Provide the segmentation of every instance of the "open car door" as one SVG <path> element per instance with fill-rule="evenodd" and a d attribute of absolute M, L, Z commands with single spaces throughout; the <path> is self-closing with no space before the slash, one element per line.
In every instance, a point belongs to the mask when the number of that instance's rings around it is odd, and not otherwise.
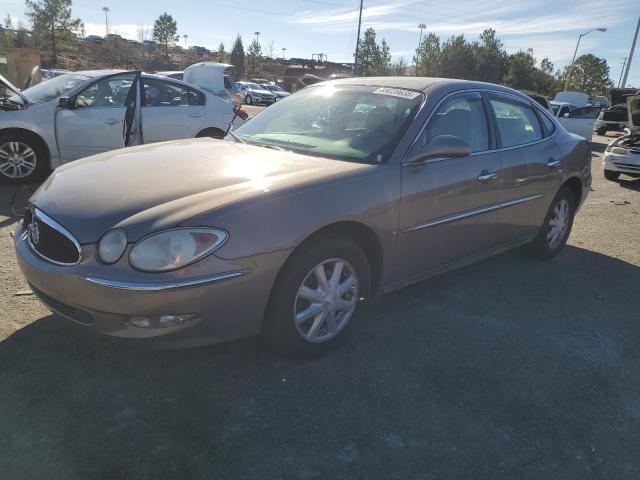
<path fill-rule="evenodd" d="M 60 98 L 55 118 L 56 138 L 61 159 L 67 161 L 106 151 L 142 143 L 142 135 L 140 121 L 140 70 L 130 72 L 122 72 L 97 78 L 72 96 Z"/>
<path fill-rule="evenodd" d="M 627 97 L 628 113 L 629 127 L 631 131 L 638 128 L 640 125 L 640 95 L 635 95 Z"/>
<path fill-rule="evenodd" d="M 582 137 L 590 141 L 592 141 L 593 127 L 598 117 L 602 107 L 598 106 L 588 106 L 575 109 L 571 112 L 563 116 L 558 118 L 559 122 L 564 126 L 566 130 Z"/>

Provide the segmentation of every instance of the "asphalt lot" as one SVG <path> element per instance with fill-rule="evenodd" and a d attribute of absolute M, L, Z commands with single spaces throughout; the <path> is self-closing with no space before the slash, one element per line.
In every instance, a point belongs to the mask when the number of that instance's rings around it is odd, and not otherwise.
<path fill-rule="evenodd" d="M 640 473 L 640 180 L 604 181 L 598 152 L 593 158 L 594 188 L 578 216 L 567 249 L 551 262 L 532 260 L 520 249 L 370 301 L 360 313 L 350 338 L 339 350 L 309 362 L 275 357 L 252 339 L 219 346 L 179 351 L 141 351 L 88 335 L 48 313 L 32 295 L 16 295 L 28 288 L 17 269 L 9 233 L 15 226 L 8 207 L 14 189 L 0 188 L 0 479 L 145 479 L 149 478 L 382 479 L 638 479 Z"/>

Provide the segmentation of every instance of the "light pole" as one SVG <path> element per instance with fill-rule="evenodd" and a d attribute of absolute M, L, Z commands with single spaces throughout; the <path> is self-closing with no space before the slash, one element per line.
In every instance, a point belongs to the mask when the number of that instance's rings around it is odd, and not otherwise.
<path fill-rule="evenodd" d="M 567 74 L 566 76 L 564 89 L 567 90 L 572 70 L 573 70 L 574 63 L 581 39 L 585 36 L 595 31 L 605 32 L 608 30 L 605 28 L 595 28 L 579 35 L 578 41 L 575 48 L 571 64 L 567 70 Z"/>
<path fill-rule="evenodd" d="M 419 38 L 418 47 L 416 51 L 415 62 L 415 72 L 416 76 L 418 74 L 419 58 L 422 41 L 423 30 L 426 29 L 426 24 L 422 23 L 418 25 L 420 32 Z"/>
<path fill-rule="evenodd" d="M 108 7 L 104 6 L 102 9 L 102 10 L 105 14 L 105 35 L 108 35 L 109 33 L 108 18 L 108 14 L 110 10 Z"/>
<path fill-rule="evenodd" d="M 286 47 L 282 47 L 282 59 L 284 63 L 285 57 L 285 52 L 287 49 Z"/>
<path fill-rule="evenodd" d="M 188 36 L 189 35 L 185 34 L 183 36 L 185 47 L 187 47 L 187 42 Z"/>
<path fill-rule="evenodd" d="M 259 37 L 261 33 L 259 32 L 254 32 L 256 42 L 260 43 L 259 42 Z"/>

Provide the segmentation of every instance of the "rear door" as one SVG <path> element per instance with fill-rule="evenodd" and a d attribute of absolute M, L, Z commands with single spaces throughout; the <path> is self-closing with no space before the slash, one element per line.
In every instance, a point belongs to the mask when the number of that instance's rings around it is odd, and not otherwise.
<path fill-rule="evenodd" d="M 127 72 L 101 77 L 84 88 L 70 99 L 69 108 L 57 108 L 55 118 L 56 138 L 61 159 L 67 161 L 131 145 L 131 138 L 137 138 L 138 133 L 136 113 L 137 107 L 139 72 Z"/>
<path fill-rule="evenodd" d="M 436 158 L 417 165 L 407 164 L 402 167 L 402 198 L 398 247 L 398 255 L 402 276 L 411 276 L 433 268 L 444 265 L 489 248 L 495 244 L 493 232 L 496 222 L 500 188 L 500 157 L 495 148 L 491 127 L 481 94 L 477 92 L 468 92 L 454 95 L 443 102 L 431 117 L 417 141 L 426 145 L 435 137 L 441 135 L 454 135 L 467 141 L 471 147 L 472 155 L 462 158 Z"/>
<path fill-rule="evenodd" d="M 495 232 L 496 240 L 503 244 L 536 233 L 543 221 L 550 198 L 555 192 L 561 180 L 561 153 L 552 137 L 555 132 L 556 125 L 541 112 L 537 111 L 528 101 L 512 95 L 496 93 L 488 93 L 488 99 L 495 121 L 498 145 L 500 149 L 502 189 L 500 195 L 500 205 Z"/>
<path fill-rule="evenodd" d="M 156 142 L 195 137 L 205 126 L 205 95 L 200 91 L 177 82 L 142 76 L 143 93 L 142 114 L 142 121 L 145 143 Z"/>
<path fill-rule="evenodd" d="M 590 106 L 575 109 L 568 114 L 568 116 L 559 116 L 558 120 L 564 126 L 566 130 L 582 137 L 590 141 L 592 140 L 593 127 L 602 109 L 600 106 Z"/>

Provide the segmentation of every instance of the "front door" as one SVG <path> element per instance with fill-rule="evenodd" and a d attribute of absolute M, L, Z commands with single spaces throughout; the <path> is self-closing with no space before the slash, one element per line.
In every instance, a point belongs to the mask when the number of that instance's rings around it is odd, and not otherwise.
<path fill-rule="evenodd" d="M 137 134 L 136 116 L 137 106 L 139 72 L 126 72 L 103 77 L 90 84 L 71 98 L 66 108 L 58 107 L 55 118 L 56 138 L 61 159 L 67 161 L 131 145 Z"/>
<path fill-rule="evenodd" d="M 176 82 L 147 77 L 143 77 L 142 81 L 144 93 L 144 99 L 142 107 L 142 121 L 144 132 L 144 143 L 156 142 L 195 137 L 205 126 L 205 96 L 199 91 Z"/>
<path fill-rule="evenodd" d="M 558 120 L 564 127 L 568 131 L 584 138 L 590 141 L 592 140 L 593 127 L 599 115 L 602 108 L 599 106 L 589 106 L 575 109 L 569 113 L 559 117 Z"/>
<path fill-rule="evenodd" d="M 402 169 L 402 197 L 397 256 L 399 260 L 400 276 L 407 277 L 435 267 L 442 266 L 489 248 L 495 244 L 493 232 L 496 222 L 500 188 L 500 156 L 494 150 L 492 130 L 489 126 L 488 117 L 481 94 L 477 92 L 457 94 L 445 101 L 432 116 L 418 140 L 425 146 L 435 137 L 441 135 L 452 135 L 463 138 L 470 145 L 472 154 L 462 158 L 436 158 L 417 165 L 404 165 Z"/>

